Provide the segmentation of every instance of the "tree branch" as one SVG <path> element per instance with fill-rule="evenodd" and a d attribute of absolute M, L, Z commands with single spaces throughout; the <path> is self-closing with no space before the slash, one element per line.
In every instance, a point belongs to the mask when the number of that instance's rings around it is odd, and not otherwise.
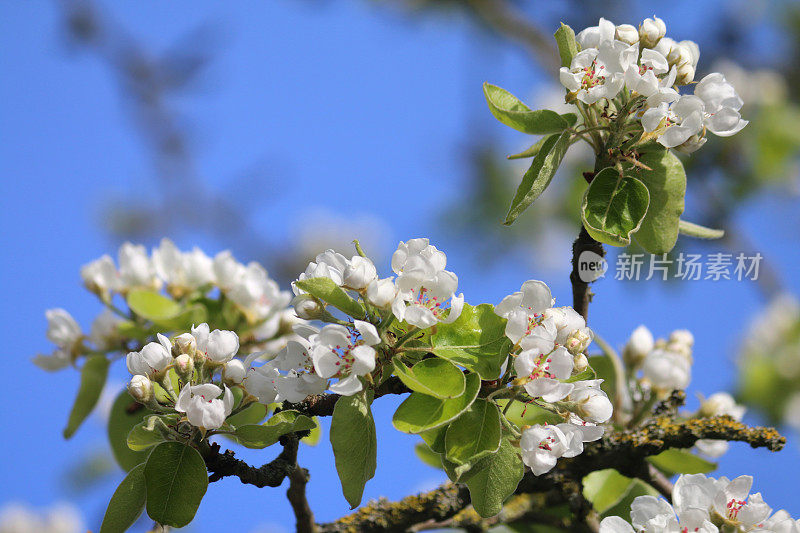
<path fill-rule="evenodd" d="M 297 533 L 316 533 L 316 528 L 313 514 L 306 496 L 306 485 L 310 478 L 308 470 L 295 465 L 295 468 L 289 475 L 290 484 L 287 490 L 287 497 L 293 509 L 296 521 L 296 529 Z"/>
<path fill-rule="evenodd" d="M 589 283 L 581 280 L 580 273 L 580 258 L 583 253 L 587 251 L 593 252 L 601 257 L 605 257 L 605 251 L 603 245 L 591 237 L 582 225 L 578 238 L 573 242 L 572 269 L 570 280 L 572 285 L 573 301 L 573 308 L 586 319 L 588 320 L 588 307 L 593 295 L 589 287 Z"/>
<path fill-rule="evenodd" d="M 234 457 L 234 453 L 230 450 L 220 453 L 220 445 L 212 442 L 207 448 L 200 450 L 205 460 L 207 469 L 210 473 L 209 482 L 214 482 L 229 476 L 237 476 L 243 484 L 249 484 L 261 488 L 268 486 L 277 487 L 281 485 L 284 479 L 292 474 L 297 467 L 296 463 L 299 440 L 297 435 L 289 435 L 281 438 L 283 450 L 274 460 L 259 467 L 252 466 L 241 460 Z"/>

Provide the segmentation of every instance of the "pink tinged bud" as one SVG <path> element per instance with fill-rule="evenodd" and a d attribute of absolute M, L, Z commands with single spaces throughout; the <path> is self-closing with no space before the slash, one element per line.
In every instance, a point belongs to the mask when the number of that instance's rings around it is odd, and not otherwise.
<path fill-rule="evenodd" d="M 148 377 L 141 375 L 135 375 L 128 384 L 127 388 L 132 397 L 140 403 L 147 403 L 153 398 L 153 388 L 152 383 Z"/>
<path fill-rule="evenodd" d="M 184 379 L 188 379 L 192 376 L 194 369 L 194 361 L 191 355 L 185 354 L 180 354 L 175 360 L 175 369 L 179 376 Z"/>
<path fill-rule="evenodd" d="M 174 338 L 172 349 L 173 355 L 177 357 L 182 354 L 193 355 L 197 347 L 197 345 L 195 337 L 189 333 L 184 333 Z"/>

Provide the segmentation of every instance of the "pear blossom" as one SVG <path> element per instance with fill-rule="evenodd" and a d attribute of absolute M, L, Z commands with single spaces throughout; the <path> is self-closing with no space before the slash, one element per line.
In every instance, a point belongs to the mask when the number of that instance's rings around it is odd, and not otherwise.
<path fill-rule="evenodd" d="M 46 337 L 57 346 L 61 348 L 70 348 L 82 338 L 82 331 L 78 324 L 68 311 L 60 308 L 46 310 L 45 315 L 48 322 L 48 328 L 46 333 Z"/>
<path fill-rule="evenodd" d="M 177 373 L 182 379 L 189 380 L 191 379 L 194 368 L 194 359 L 190 355 L 186 354 L 180 354 L 175 358 L 174 365 L 175 369 Z"/>
<path fill-rule="evenodd" d="M 134 399 L 141 403 L 147 403 L 153 397 L 153 386 L 151 380 L 146 376 L 137 374 L 133 376 L 127 387 L 129 392 Z"/>
<path fill-rule="evenodd" d="M 340 380 L 329 387 L 331 391 L 344 395 L 352 395 L 362 390 L 363 386 L 359 377 L 372 371 L 375 367 L 376 352 L 372 346 L 379 344 L 381 340 L 375 327 L 367 322 L 355 320 L 351 329 L 337 324 L 329 324 L 323 327 L 317 334 L 313 334 L 309 338 L 311 349 L 310 355 L 315 369 L 319 376 L 327 379 L 335 377 Z"/>
<path fill-rule="evenodd" d="M 703 126 L 705 108 L 702 99 L 694 95 L 684 95 L 671 104 L 663 103 L 644 112 L 641 121 L 645 132 L 652 132 L 656 134 L 658 143 L 668 148 L 677 147 L 702 130 Z"/>
<path fill-rule="evenodd" d="M 350 262 L 341 254 L 331 249 L 316 255 L 315 261 L 310 262 L 305 271 L 298 276 L 298 281 L 321 277 L 325 277 L 330 279 L 338 285 L 342 285 L 345 270 Z M 292 286 L 296 295 L 305 293 L 293 284 Z"/>
<path fill-rule="evenodd" d="M 71 504 L 57 503 L 45 509 L 33 509 L 24 504 L 10 502 L 4 504 L 0 511 L 0 533 L 83 533 L 87 531 L 78 509 Z"/>
<path fill-rule="evenodd" d="M 371 281 L 367 287 L 366 298 L 369 303 L 381 309 L 385 309 L 391 306 L 397 295 L 397 288 L 394 282 L 394 276 L 389 278 L 377 279 Z"/>
<path fill-rule="evenodd" d="M 691 363 L 683 354 L 666 349 L 655 349 L 647 355 L 642 366 L 644 376 L 656 390 L 667 392 L 674 390 L 683 390 L 687 388 L 691 380 Z"/>
<path fill-rule="evenodd" d="M 726 80 L 724 75 L 720 73 L 711 73 L 698 82 L 694 89 L 694 94 L 701 99 L 705 107 L 705 117 L 704 124 L 707 129 L 718 136 L 725 137 L 733 135 L 745 127 L 749 122 L 742 119 L 739 111 L 744 103 L 738 95 L 732 85 Z"/>
<path fill-rule="evenodd" d="M 56 349 L 50 354 L 37 354 L 32 360 L 33 364 L 45 371 L 51 372 L 63 369 L 69 366 L 72 362 L 72 355 L 68 350 L 62 349 Z"/>
<path fill-rule="evenodd" d="M 568 449 L 569 442 L 567 437 L 559 427 L 554 425 L 541 425 L 537 424 L 524 430 L 520 442 L 521 455 L 524 464 L 531 468 L 534 475 L 539 476 L 551 470 L 556 464 L 558 458 L 563 456 Z"/>
<path fill-rule="evenodd" d="M 151 342 L 147 344 L 138 352 L 131 352 L 127 354 L 126 362 L 128 370 L 131 374 L 149 376 L 155 373 L 163 370 L 173 362 L 171 351 L 171 344 L 168 338 L 159 333 L 157 336 L 159 342 Z"/>
<path fill-rule="evenodd" d="M 653 335 L 646 326 L 640 324 L 632 333 L 623 350 L 623 356 L 626 363 L 634 367 L 638 367 L 644 360 L 649 353 L 654 349 L 655 343 Z"/>
<path fill-rule="evenodd" d="M 583 50 L 590 48 L 598 48 L 601 44 L 614 41 L 616 31 L 616 27 L 614 23 L 604 18 L 600 18 L 598 26 L 588 27 L 583 30 L 576 35 L 576 41 Z"/>
<path fill-rule="evenodd" d="M 566 458 L 574 457 L 581 454 L 584 449 L 584 443 L 595 441 L 601 438 L 604 433 L 604 426 L 599 426 L 585 422 L 571 412 L 569 422 L 556 425 L 564 434 L 567 440 L 567 449 L 562 456 Z"/>
<path fill-rule="evenodd" d="M 392 257 L 392 267 L 397 276 L 395 283 L 398 290 L 392 305 L 392 312 L 397 319 L 421 328 L 428 328 L 439 322 L 450 323 L 456 320 L 460 315 L 464 302 L 463 294 L 455 295 L 458 282 L 457 275 L 444 269 L 446 265 L 446 256 L 426 239 L 412 239 L 407 242 L 400 242 Z M 446 318 L 442 316 L 448 301 L 450 310 Z"/>
<path fill-rule="evenodd" d="M 228 363 L 238 353 L 240 345 L 238 336 L 234 331 L 220 330 L 217 329 L 209 333 L 206 344 L 205 355 L 211 360 L 218 363 Z"/>
<path fill-rule="evenodd" d="M 287 307 L 292 297 L 291 293 L 287 291 L 281 291 L 277 283 L 269 277 L 268 273 L 259 263 L 251 262 L 241 272 L 241 276 L 231 282 L 231 286 L 226 294 L 239 308 L 245 315 L 250 323 L 256 323 L 270 318 L 279 313 Z"/>
<path fill-rule="evenodd" d="M 227 417 L 231 414 L 234 402 L 231 390 L 225 386 L 224 391 L 216 385 L 209 383 L 197 385 L 185 385 L 181 390 L 175 405 L 175 411 L 185 413 L 190 424 L 208 430 L 217 429 L 223 425 Z"/>
<path fill-rule="evenodd" d="M 181 252 L 170 239 L 163 238 L 159 247 L 153 250 L 153 262 L 159 276 L 168 286 L 181 290 L 192 290 L 216 282 L 213 260 L 200 249 L 195 247 L 189 252 Z"/>
<path fill-rule="evenodd" d="M 183 354 L 193 355 L 197 349 L 197 339 L 190 333 L 183 333 L 176 336 L 173 340 L 173 344 L 172 351 L 173 355 L 177 357 L 178 355 Z"/>
<path fill-rule="evenodd" d="M 574 388 L 567 398 L 567 400 L 576 404 L 577 414 L 583 419 L 589 422 L 596 423 L 602 423 L 607 421 L 611 416 L 613 412 L 613 407 L 605 392 L 600 387 L 602 379 L 578 381 L 573 384 Z"/>
<path fill-rule="evenodd" d="M 666 26 L 663 20 L 655 16 L 651 18 L 647 18 L 639 25 L 639 35 L 641 43 L 644 48 L 651 48 L 657 45 L 659 42 L 666 35 Z"/>
<path fill-rule="evenodd" d="M 239 359 L 232 359 L 224 364 L 222 374 L 224 380 L 234 384 L 238 384 L 242 382 L 246 375 L 246 370 L 243 362 Z"/>
<path fill-rule="evenodd" d="M 675 73 L 670 76 L 670 68 L 666 58 L 660 53 L 651 49 L 643 49 L 638 65 L 635 58 L 631 58 L 625 72 L 625 84 L 628 89 L 647 97 L 657 95 L 662 87 L 669 88 L 673 84 Z M 634 55 L 638 51 L 633 50 Z M 649 105 L 654 104 L 650 100 Z"/>
<path fill-rule="evenodd" d="M 537 280 L 529 280 L 524 282 L 520 290 L 505 297 L 495 308 L 495 313 L 502 317 L 507 319 L 505 334 L 511 341 L 525 349 L 540 349 L 542 353 L 549 353 L 554 347 L 558 333 L 555 321 L 551 318 L 546 318 L 544 313 L 550 309 L 554 302 L 550 290 L 546 284 Z"/>
<path fill-rule="evenodd" d="M 110 293 L 114 291 L 118 288 L 119 276 L 113 260 L 109 255 L 104 255 L 99 258 L 81 267 L 80 272 L 81 277 L 88 290 L 98 295 L 105 301 L 110 300 Z"/>
<path fill-rule="evenodd" d="M 555 342 L 558 344 L 565 344 L 570 336 L 577 331 L 581 331 L 586 335 L 593 336 L 592 332 L 586 326 L 586 322 L 583 316 L 569 306 L 553 307 L 544 311 L 543 314 L 546 318 L 551 318 L 556 329 L 556 335 Z"/>
<path fill-rule="evenodd" d="M 343 274 L 342 285 L 350 289 L 361 290 L 366 289 L 371 282 L 377 280 L 377 272 L 375 266 L 371 260 L 365 257 L 359 256 L 354 256 L 346 265 Z"/>
<path fill-rule="evenodd" d="M 575 356 L 581 355 L 588 347 L 591 343 L 594 335 L 591 329 L 587 327 L 580 327 L 582 328 L 575 329 L 571 332 L 565 341 L 564 345 L 569 352 Z"/>
<path fill-rule="evenodd" d="M 156 288 L 160 287 L 160 282 L 156 276 L 156 271 L 152 262 L 144 246 L 126 242 L 120 248 L 118 253 L 120 289 L 147 288 Z"/>
<path fill-rule="evenodd" d="M 519 377 L 526 377 L 530 379 L 524 386 L 529 395 L 534 398 L 540 397 L 547 402 L 553 402 L 561 400 L 571 393 L 575 385 L 571 383 L 563 383 L 559 381 L 569 378 L 573 369 L 573 358 L 562 345 L 549 352 L 545 353 L 538 349 L 524 350 L 514 358 L 514 367 Z"/>
<path fill-rule="evenodd" d="M 108 350 L 118 341 L 120 337 L 118 328 L 123 319 L 109 309 L 104 309 L 93 321 L 90 327 L 89 340 L 98 350 Z"/>
<path fill-rule="evenodd" d="M 714 511 L 726 521 L 746 528 L 751 528 L 767 519 L 771 512 L 771 508 L 764 502 L 760 493 L 749 494 L 754 479 L 750 476 L 740 476 L 728 482 L 726 478 L 721 478 L 716 486 L 717 490 L 712 503 Z"/>
<path fill-rule="evenodd" d="M 311 320 L 316 319 L 321 317 L 324 310 L 324 305 L 314 297 L 308 294 L 299 294 L 290 302 L 297 316 L 302 319 Z"/>
<path fill-rule="evenodd" d="M 630 46 L 620 41 L 604 41 L 596 48 L 587 48 L 575 55 L 569 67 L 561 67 L 560 72 L 560 81 L 574 96 L 578 100 L 586 104 L 593 104 L 604 98 L 610 100 L 618 94 L 624 85 L 624 73 L 630 64 L 631 58 L 635 58 L 633 51 L 639 48 L 635 45 Z M 623 54 L 629 48 L 631 52 Z"/>
<path fill-rule="evenodd" d="M 226 291 L 230 290 L 245 274 L 246 267 L 235 259 L 232 253 L 227 249 L 215 255 L 212 261 L 213 276 L 221 290 Z"/>

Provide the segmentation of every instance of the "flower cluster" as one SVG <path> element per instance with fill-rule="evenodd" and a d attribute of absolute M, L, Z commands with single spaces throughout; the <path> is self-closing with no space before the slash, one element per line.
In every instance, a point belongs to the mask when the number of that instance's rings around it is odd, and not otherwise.
<path fill-rule="evenodd" d="M 678 42 L 666 36 L 666 24 L 657 17 L 644 19 L 638 29 L 629 24 L 615 25 L 602 17 L 597 26 L 584 29 L 575 37 L 580 50 L 573 58 L 569 67 L 561 67 L 560 81 L 569 91 L 567 101 L 577 101 L 590 106 L 604 99 L 609 102 L 619 97 L 623 105 L 636 97 L 641 97 L 642 103 L 638 113 L 646 137 L 655 139 L 663 146 L 689 152 L 696 150 L 706 142 L 705 132 L 709 131 L 719 136 L 731 136 L 748 124 L 739 113 L 743 103 L 733 87 L 721 73 L 711 73 L 700 80 L 694 87 L 694 94 L 682 94 L 677 88 L 694 83 L 700 52 L 696 43 L 686 40 Z"/>
<path fill-rule="evenodd" d="M 561 402 L 564 408 L 565 422 L 555 425 L 535 425 L 524 430 L 521 442 L 523 460 L 537 476 L 549 471 L 560 457 L 573 457 L 583 452 L 583 443 L 599 439 L 603 434 L 603 427 L 596 425 L 606 422 L 612 415 L 612 405 L 606 394 L 600 387 L 601 379 L 578 379 L 578 375 L 587 370 L 588 362 L 585 352 L 594 337 L 592 331 L 586 327 L 585 319 L 571 307 L 554 307 L 555 301 L 548 286 L 541 281 L 529 280 L 522 285 L 521 290 L 505 297 L 494 309 L 497 314 L 507 319 L 505 334 L 513 343 L 511 354 L 517 379 L 531 398 L 549 403 Z"/>
<path fill-rule="evenodd" d="M 632 334 L 624 349 L 623 356 L 629 367 L 634 370 L 641 369 L 643 376 L 642 385 L 647 389 L 653 390 L 659 397 L 664 398 L 673 390 L 683 390 L 687 388 L 691 380 L 692 350 L 694 339 L 692 333 L 686 330 L 679 330 L 673 331 L 668 339 L 660 339 L 656 342 L 651 332 L 644 326 L 639 326 Z"/>
<path fill-rule="evenodd" d="M 229 251 L 220 252 L 213 259 L 196 247 L 187 252 L 182 252 L 168 239 L 163 239 L 149 256 L 144 246 L 125 242 L 118 251 L 118 268 L 110 256 L 105 255 L 81 267 L 81 276 L 86 287 L 104 302 L 106 309 L 96 317 L 87 336 L 83 334 L 80 327 L 66 310 L 53 309 L 46 312 L 48 323 L 48 337 L 57 347 L 51 355 L 38 355 L 33 359 L 36 365 L 46 370 L 57 370 L 68 366 L 83 354 L 125 351 L 128 340 L 134 340 L 124 336 L 119 329 L 121 322 L 144 321 L 148 317 L 137 317 L 133 309 L 127 314 L 114 306 L 115 294 L 125 298 L 138 290 L 151 292 L 164 288 L 174 301 L 190 305 L 211 294 L 219 298 L 220 303 L 229 302 L 247 325 L 248 334 L 252 341 L 248 345 L 248 350 L 264 350 L 274 353 L 285 345 L 287 338 L 294 337 L 289 330 L 298 320 L 289 305 L 291 293 L 281 290 L 260 263 L 252 262 L 246 265 L 237 261 Z"/>
<path fill-rule="evenodd" d="M 702 474 L 680 476 L 673 489 L 671 505 L 663 499 L 652 496 L 640 496 L 634 499 L 631 508 L 631 524 L 617 516 L 607 517 L 600 523 L 600 533 L 632 533 L 636 532 L 663 533 L 694 531 L 705 533 L 714 533 L 721 531 L 749 532 L 753 531 L 797 533 L 800 529 L 800 521 L 796 521 L 784 510 L 775 512 L 764 502 L 760 493 L 749 494 L 754 480 L 751 476 L 741 476 L 731 480 L 724 477 L 717 479 L 709 478 Z"/>

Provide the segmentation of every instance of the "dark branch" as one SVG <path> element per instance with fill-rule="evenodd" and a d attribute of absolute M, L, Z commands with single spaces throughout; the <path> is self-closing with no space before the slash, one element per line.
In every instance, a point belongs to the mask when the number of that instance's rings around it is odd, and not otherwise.
<path fill-rule="evenodd" d="M 296 529 L 297 533 L 314 533 L 316 530 L 313 513 L 306 496 L 306 485 L 310 477 L 308 471 L 295 464 L 295 468 L 289 475 L 290 484 L 287 493 L 287 497 L 293 509 L 296 521 Z"/>
<path fill-rule="evenodd" d="M 572 285 L 573 301 L 573 308 L 586 319 L 588 319 L 588 308 L 593 296 L 588 283 L 582 280 L 580 276 L 580 262 L 581 254 L 589 250 L 603 258 L 606 254 L 602 244 L 591 237 L 582 225 L 578 238 L 573 242 L 572 271 L 570 275 L 570 280 Z"/>
<path fill-rule="evenodd" d="M 290 435 L 282 438 L 283 451 L 274 460 L 259 467 L 252 466 L 241 460 L 234 457 L 234 452 L 227 450 L 220 454 L 220 445 L 212 443 L 206 448 L 201 450 L 205 460 L 207 468 L 210 473 L 209 481 L 214 482 L 229 476 L 237 476 L 243 484 L 249 484 L 260 488 L 265 487 L 278 487 L 296 468 L 297 453 L 299 440 L 296 435 Z"/>

